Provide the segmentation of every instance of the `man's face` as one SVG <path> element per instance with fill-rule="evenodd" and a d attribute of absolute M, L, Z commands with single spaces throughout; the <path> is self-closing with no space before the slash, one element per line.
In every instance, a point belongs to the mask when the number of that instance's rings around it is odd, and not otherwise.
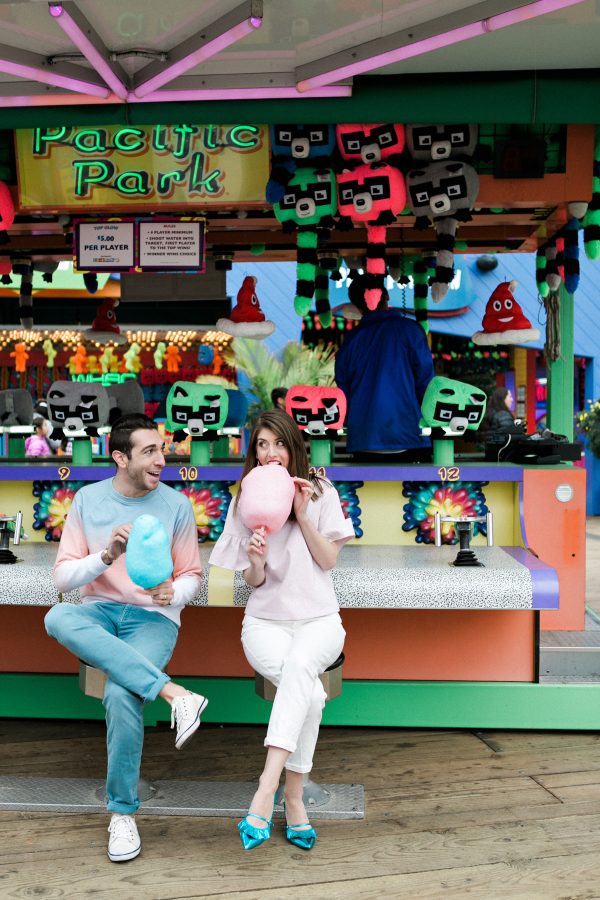
<path fill-rule="evenodd" d="M 140 429 L 131 434 L 131 452 L 129 458 L 124 454 L 119 454 L 117 461 L 119 465 L 119 470 L 131 490 L 131 496 L 141 496 L 155 489 L 159 484 L 161 472 L 165 465 L 164 451 L 164 442 L 158 431 Z"/>

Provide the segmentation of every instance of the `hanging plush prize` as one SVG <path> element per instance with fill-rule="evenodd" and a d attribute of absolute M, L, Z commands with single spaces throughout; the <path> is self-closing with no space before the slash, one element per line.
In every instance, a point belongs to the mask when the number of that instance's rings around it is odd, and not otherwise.
<path fill-rule="evenodd" d="M 478 145 L 478 126 L 465 124 L 452 125 L 444 124 L 419 124 L 406 126 L 406 149 L 414 161 L 437 161 L 451 159 L 463 159 L 473 157 Z"/>
<path fill-rule="evenodd" d="M 427 227 L 432 216 L 437 234 L 437 247 L 436 270 L 431 286 L 431 294 L 434 302 L 439 302 L 445 297 L 454 274 L 453 259 L 456 232 L 459 221 L 470 221 L 470 211 L 476 200 L 479 189 L 479 178 L 474 168 L 467 163 L 451 160 L 447 162 L 433 162 L 425 167 L 411 170 L 407 176 L 407 188 L 409 205 L 416 218 L 415 228 Z"/>
<path fill-rule="evenodd" d="M 257 279 L 253 276 L 246 276 L 237 295 L 237 301 L 228 318 L 219 318 L 216 323 L 216 329 L 232 336 L 256 339 L 264 339 L 275 331 L 275 324 L 271 321 L 267 321 L 261 307 L 256 291 L 256 285 Z"/>
<path fill-rule="evenodd" d="M 541 336 L 538 329 L 532 327 L 531 323 L 524 314 L 521 307 L 514 297 L 513 292 L 517 285 L 516 281 L 502 283 L 496 287 L 487 304 L 482 324 L 483 330 L 475 333 L 472 338 L 473 342 L 478 345 L 519 344 L 536 340 Z"/>
<path fill-rule="evenodd" d="M 14 205 L 11 192 L 6 184 L 0 181 L 0 244 L 8 243 L 8 238 L 7 233 L 14 221 L 15 213 Z"/>
<path fill-rule="evenodd" d="M 337 208 L 335 177 L 332 171 L 328 169 L 301 168 L 297 170 L 287 186 L 285 193 L 279 202 L 274 204 L 274 212 L 277 219 L 287 231 L 297 228 L 297 285 L 294 307 L 298 315 L 303 316 L 309 312 L 314 294 L 317 263 L 318 229 L 331 227 Z M 323 312 L 327 312 L 329 305 L 327 300 L 327 310 L 322 303 Z"/>
<path fill-rule="evenodd" d="M 596 144 L 595 148 L 593 168 L 592 191 L 592 197 L 589 204 L 583 221 L 584 233 L 584 247 L 586 255 L 589 259 L 594 261 L 600 258 L 600 139 Z"/>
<path fill-rule="evenodd" d="M 372 166 L 362 165 L 353 170 L 344 172 L 337 176 L 340 215 L 349 217 L 353 223 L 367 225 L 366 265 L 367 285 L 365 292 L 365 302 L 370 310 L 376 309 L 380 301 L 386 272 L 385 252 L 386 248 L 386 226 L 394 221 L 396 217 L 404 208 L 406 197 L 404 179 L 398 168 L 385 164 L 377 164 Z"/>
<path fill-rule="evenodd" d="M 289 388 L 286 397 L 286 411 L 295 421 L 299 429 L 312 436 L 335 436 L 344 425 L 347 407 L 346 397 L 340 388 L 332 386 L 321 386 L 297 384 Z"/>
<path fill-rule="evenodd" d="M 19 300 L 19 313 L 21 325 L 24 330 L 29 330 L 33 328 L 32 289 L 33 270 L 31 258 L 22 258 L 13 262 L 12 270 L 15 275 L 21 275 L 20 293 Z"/>
<path fill-rule="evenodd" d="M 385 162 L 396 166 L 400 166 L 400 157 L 405 147 L 405 129 L 403 124 L 378 124 L 368 125 L 342 124 L 336 126 L 336 134 L 338 149 L 345 166 L 360 165 L 368 165 Z"/>
<path fill-rule="evenodd" d="M 329 167 L 335 147 L 335 133 L 333 125 L 287 124 L 275 124 L 270 127 L 271 155 L 271 170 L 266 189 L 266 201 L 272 204 L 278 203 L 285 194 L 286 188 L 298 167 Z"/>

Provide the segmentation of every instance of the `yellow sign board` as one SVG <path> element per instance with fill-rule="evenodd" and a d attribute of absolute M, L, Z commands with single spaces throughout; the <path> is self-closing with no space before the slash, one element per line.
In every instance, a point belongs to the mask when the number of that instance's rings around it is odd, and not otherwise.
<path fill-rule="evenodd" d="M 20 208 L 25 210 L 120 211 L 144 208 L 165 209 L 182 209 L 227 206 L 251 207 L 265 204 L 265 188 L 269 175 L 268 127 L 257 125 L 178 125 L 114 126 L 92 127 L 63 126 L 16 130 L 16 143 Z"/>

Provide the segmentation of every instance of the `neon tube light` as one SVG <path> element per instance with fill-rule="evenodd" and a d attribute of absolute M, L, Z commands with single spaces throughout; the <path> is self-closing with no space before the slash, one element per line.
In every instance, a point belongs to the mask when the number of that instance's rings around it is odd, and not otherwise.
<path fill-rule="evenodd" d="M 141 99 L 181 75 L 230 46 L 262 26 L 262 0 L 247 0 L 202 31 L 181 43 L 169 53 L 170 64 L 152 63 L 145 67 L 138 75 L 139 80 L 133 92 L 136 99 Z"/>
<path fill-rule="evenodd" d="M 103 83 L 90 77 L 85 70 L 73 65 L 50 66 L 45 58 L 37 54 L 22 50 L 0 45 L 0 72 L 66 89 L 72 91 L 106 99 L 111 93 L 110 89 Z"/>
<path fill-rule="evenodd" d="M 352 85 L 332 85 L 313 89 L 301 93 L 294 86 L 286 87 L 264 87 L 205 89 L 178 89 L 155 91 L 142 97 L 140 102 L 166 102 L 248 100 L 281 99 L 341 98 L 352 96 Z M 141 98 L 131 96 L 135 100 Z"/>
<path fill-rule="evenodd" d="M 385 37 L 373 40 L 353 48 L 296 68 L 297 89 L 302 92 L 331 84 L 336 81 L 379 69 L 385 66 L 421 55 L 515 24 L 585 2 L 587 0 L 537 0 L 514 7 L 514 0 L 508 3 L 484 0 L 476 5 Z"/>

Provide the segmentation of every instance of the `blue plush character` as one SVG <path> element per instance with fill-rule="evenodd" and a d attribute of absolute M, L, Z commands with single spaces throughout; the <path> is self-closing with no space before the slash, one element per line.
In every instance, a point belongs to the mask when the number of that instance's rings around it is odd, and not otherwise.
<path fill-rule="evenodd" d="M 271 149 L 271 173 L 266 189 L 266 201 L 272 204 L 279 202 L 283 196 L 286 188 L 298 167 L 308 166 L 313 167 L 329 167 L 335 150 L 335 126 L 323 124 L 275 124 L 270 127 Z"/>

